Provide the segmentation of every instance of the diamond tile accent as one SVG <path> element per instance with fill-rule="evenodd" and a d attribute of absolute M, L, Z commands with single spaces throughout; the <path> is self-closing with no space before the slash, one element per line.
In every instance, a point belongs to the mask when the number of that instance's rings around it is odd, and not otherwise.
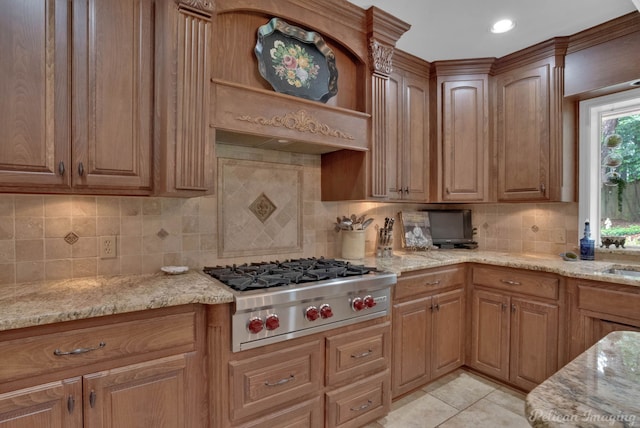
<path fill-rule="evenodd" d="M 78 234 L 77 236 L 74 232 L 69 232 L 64 238 L 65 242 L 66 242 L 71 245 L 75 244 L 78 240 L 79 238 Z"/>
<path fill-rule="evenodd" d="M 157 233 L 156 235 L 161 239 L 165 239 L 168 235 L 169 237 L 169 231 L 168 233 L 165 229 L 161 228 Z"/>
<path fill-rule="evenodd" d="M 249 206 L 249 210 L 263 223 L 270 217 L 277 208 L 273 202 L 263 193 L 256 198 L 256 200 Z"/>

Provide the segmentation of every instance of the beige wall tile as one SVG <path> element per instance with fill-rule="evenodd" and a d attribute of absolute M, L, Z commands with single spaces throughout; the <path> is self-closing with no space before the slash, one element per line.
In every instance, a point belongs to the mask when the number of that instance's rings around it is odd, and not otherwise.
<path fill-rule="evenodd" d="M 72 216 L 76 217 L 91 216 L 95 217 L 97 212 L 97 208 L 96 197 L 92 196 L 72 196 Z"/>
<path fill-rule="evenodd" d="M 0 217 L 14 217 L 14 195 L 0 194 Z"/>
<path fill-rule="evenodd" d="M 118 243 L 121 257 L 125 258 L 125 257 L 133 255 L 138 255 L 142 254 L 142 244 L 143 240 L 142 236 L 124 236 L 124 235 L 119 238 Z"/>
<path fill-rule="evenodd" d="M 130 255 L 121 257 L 121 275 L 127 275 L 142 274 L 142 255 Z"/>
<path fill-rule="evenodd" d="M 78 258 L 83 258 L 98 257 L 97 244 L 97 237 L 80 237 L 77 242 L 72 245 L 72 257 L 77 259 Z"/>
<path fill-rule="evenodd" d="M 3 265 L 10 262 L 15 262 L 16 258 L 15 257 L 15 240 L 0 240 L 0 264 Z"/>
<path fill-rule="evenodd" d="M 15 239 L 35 239 L 44 238 L 44 217 L 15 217 Z"/>
<path fill-rule="evenodd" d="M 146 216 L 158 216 L 162 214 L 162 200 L 159 198 L 145 198 L 142 202 L 142 214 Z"/>
<path fill-rule="evenodd" d="M 142 201 L 140 198 L 129 197 L 125 198 L 121 198 L 120 203 L 120 215 L 124 217 L 133 216 L 138 216 L 142 215 Z"/>
<path fill-rule="evenodd" d="M 100 217 L 120 217 L 120 197 L 98 197 L 96 200 L 96 215 Z"/>
<path fill-rule="evenodd" d="M 135 217 L 131 216 L 129 217 L 121 217 L 120 222 L 120 234 L 123 236 L 142 236 L 142 217 L 137 216 Z"/>
<path fill-rule="evenodd" d="M 73 231 L 72 224 L 72 219 L 69 217 L 46 217 L 44 220 L 44 234 L 45 238 L 51 238 L 62 237 L 66 236 L 69 232 Z"/>
<path fill-rule="evenodd" d="M 67 279 L 72 275 L 73 271 L 73 265 L 71 259 L 66 259 L 64 260 L 53 260 L 45 262 L 45 278 L 48 280 L 54 280 Z"/>
<path fill-rule="evenodd" d="M 0 285 L 12 285 L 16 283 L 16 263 L 0 263 Z"/>
<path fill-rule="evenodd" d="M 67 259 L 72 257 L 72 246 L 65 241 L 61 238 L 47 238 L 44 240 L 45 250 L 45 260 Z M 70 275 L 72 270 L 69 270 Z"/>
<path fill-rule="evenodd" d="M 93 277 L 97 276 L 97 262 L 96 258 L 93 257 L 89 258 L 81 258 L 73 259 L 72 262 L 73 278 L 89 277 Z"/>
<path fill-rule="evenodd" d="M 0 239 L 12 239 L 15 237 L 14 228 L 14 217 L 0 217 Z"/>
<path fill-rule="evenodd" d="M 16 282 L 19 283 L 26 282 L 39 281 L 44 280 L 45 276 L 44 261 L 26 261 L 24 262 L 16 262 Z"/>
<path fill-rule="evenodd" d="M 44 199 L 42 195 L 15 195 L 15 217 L 44 217 Z"/>
<path fill-rule="evenodd" d="M 182 216 L 182 233 L 186 234 L 199 233 L 199 217 L 194 215 Z"/>
<path fill-rule="evenodd" d="M 72 218 L 72 228 L 73 232 L 82 237 L 96 237 L 97 223 L 96 217 L 90 216 L 86 217 L 76 217 Z"/>
<path fill-rule="evenodd" d="M 164 258 L 163 254 L 145 254 L 142 258 L 142 273 L 150 274 L 160 272 L 160 268 L 165 264 L 163 264 Z"/>
<path fill-rule="evenodd" d="M 120 265 L 121 261 L 120 257 L 110 259 L 98 259 L 97 272 L 98 276 L 111 276 L 120 275 L 121 273 Z"/>
<path fill-rule="evenodd" d="M 163 240 L 155 235 L 150 235 L 142 237 L 142 242 L 143 249 L 142 253 L 146 255 L 155 254 L 163 254 Z"/>
<path fill-rule="evenodd" d="M 102 217 L 98 216 L 100 217 L 96 217 L 96 236 L 103 236 L 120 235 L 120 217 Z"/>
<path fill-rule="evenodd" d="M 72 200 L 71 196 L 61 195 L 48 195 L 44 197 L 44 213 L 45 217 L 70 217 L 72 214 Z"/>
<path fill-rule="evenodd" d="M 17 262 L 34 261 L 40 261 L 44 260 L 44 242 L 43 238 L 38 240 L 17 240 L 15 243 L 15 256 Z"/>

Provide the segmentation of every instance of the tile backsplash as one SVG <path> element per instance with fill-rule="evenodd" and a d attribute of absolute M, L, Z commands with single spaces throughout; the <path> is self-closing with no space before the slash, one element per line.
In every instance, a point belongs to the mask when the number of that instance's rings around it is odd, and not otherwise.
<path fill-rule="evenodd" d="M 5 285 L 40 280 L 158 272 L 163 265 L 187 265 L 193 267 L 261 260 L 269 257 L 260 252 L 247 251 L 223 258 L 219 249 L 218 229 L 224 230 L 225 224 L 219 224 L 219 201 L 225 201 L 224 195 L 215 195 L 189 199 L 131 197 L 0 194 L 0 284 Z M 337 215 L 364 214 L 374 218 L 374 224 L 367 229 L 367 254 L 373 254 L 375 243 L 375 225 L 383 226 L 385 217 L 395 217 L 400 210 L 423 209 L 430 205 L 364 202 L 320 202 L 320 156 L 261 150 L 220 144 L 216 148 L 219 158 L 301 166 L 302 179 L 301 198 L 302 223 L 299 231 L 301 246 L 273 256 L 279 259 L 319 256 L 335 257 L 340 255 L 340 234 L 333 231 Z M 548 204 L 481 204 L 464 206 L 473 209 L 473 221 L 481 249 L 511 252 L 530 252 L 556 254 L 566 250 L 576 250 L 578 239 L 577 203 L 552 203 Z M 99 238 L 103 236 L 116 236 L 117 257 L 106 259 L 100 257 Z M 275 185 L 267 183 L 263 187 L 255 185 L 253 191 L 273 195 Z M 77 241 L 65 239 L 70 233 L 77 235 Z M 401 243 L 399 234 L 394 241 L 398 249 Z M 246 206 L 256 199 L 247 197 Z M 258 222 L 261 227 L 269 227 L 264 223 Z"/>

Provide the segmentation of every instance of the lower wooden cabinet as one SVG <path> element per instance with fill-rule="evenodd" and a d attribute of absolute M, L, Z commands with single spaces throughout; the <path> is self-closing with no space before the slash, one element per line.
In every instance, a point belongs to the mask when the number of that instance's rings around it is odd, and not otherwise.
<path fill-rule="evenodd" d="M 471 347 L 468 365 L 483 373 L 508 382 L 525 390 L 531 390 L 558 369 L 559 313 L 559 304 L 553 300 L 547 301 L 538 300 L 516 294 L 522 292 L 521 285 L 526 290 L 531 277 L 513 270 L 496 270 L 489 272 L 474 272 L 474 287 L 472 291 L 471 317 Z M 497 284 L 511 286 L 514 291 L 510 293 L 499 289 L 479 289 L 476 283 L 490 284 L 490 280 L 495 280 Z M 534 293 L 547 291 L 531 287 Z M 485 277 L 484 273 L 492 274 Z"/>
<path fill-rule="evenodd" d="M 67 428 L 82 427 L 82 403 L 75 401 L 82 395 L 82 386 L 80 378 L 63 381 L 57 381 L 3 394 L 0 394 L 0 426 L 15 428 L 32 428 L 37 427 L 60 428 Z"/>
<path fill-rule="evenodd" d="M 0 426 L 14 428 L 54 427 L 67 428 L 127 428 L 150 427 L 158 428 L 199 427 L 206 425 L 206 388 L 204 373 L 204 312 L 200 307 L 185 306 L 41 326 L 18 332 L 8 331 L 0 332 L 0 386 Z"/>
<path fill-rule="evenodd" d="M 396 289 L 393 313 L 392 391 L 395 398 L 427 383 L 431 380 L 464 365 L 465 323 L 465 294 L 464 289 L 465 269 L 460 267 L 418 272 L 400 277 Z"/>
<path fill-rule="evenodd" d="M 640 331 L 640 289 L 635 286 L 578 280 L 572 280 L 568 282 L 569 297 L 571 338 L 568 359 L 574 358 L 612 331 Z"/>
<path fill-rule="evenodd" d="M 216 421 L 212 426 L 288 428 L 299 427 L 356 428 L 379 419 L 389 412 L 391 402 L 390 385 L 391 323 L 385 319 L 377 319 L 325 332 L 227 355 L 227 370 L 212 374 L 212 382 L 230 386 L 228 401 L 217 404 L 225 416 Z M 209 389 L 214 393 L 227 392 L 222 390 Z"/>

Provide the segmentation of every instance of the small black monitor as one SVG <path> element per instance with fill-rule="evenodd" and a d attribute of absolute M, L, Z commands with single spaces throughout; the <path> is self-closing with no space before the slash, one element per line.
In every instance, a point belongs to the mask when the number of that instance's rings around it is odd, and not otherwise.
<path fill-rule="evenodd" d="M 473 239 L 473 231 L 471 210 L 428 210 L 430 229 L 433 245 L 443 248 L 454 248 L 458 247 L 467 248 L 474 248 L 478 245 Z"/>

